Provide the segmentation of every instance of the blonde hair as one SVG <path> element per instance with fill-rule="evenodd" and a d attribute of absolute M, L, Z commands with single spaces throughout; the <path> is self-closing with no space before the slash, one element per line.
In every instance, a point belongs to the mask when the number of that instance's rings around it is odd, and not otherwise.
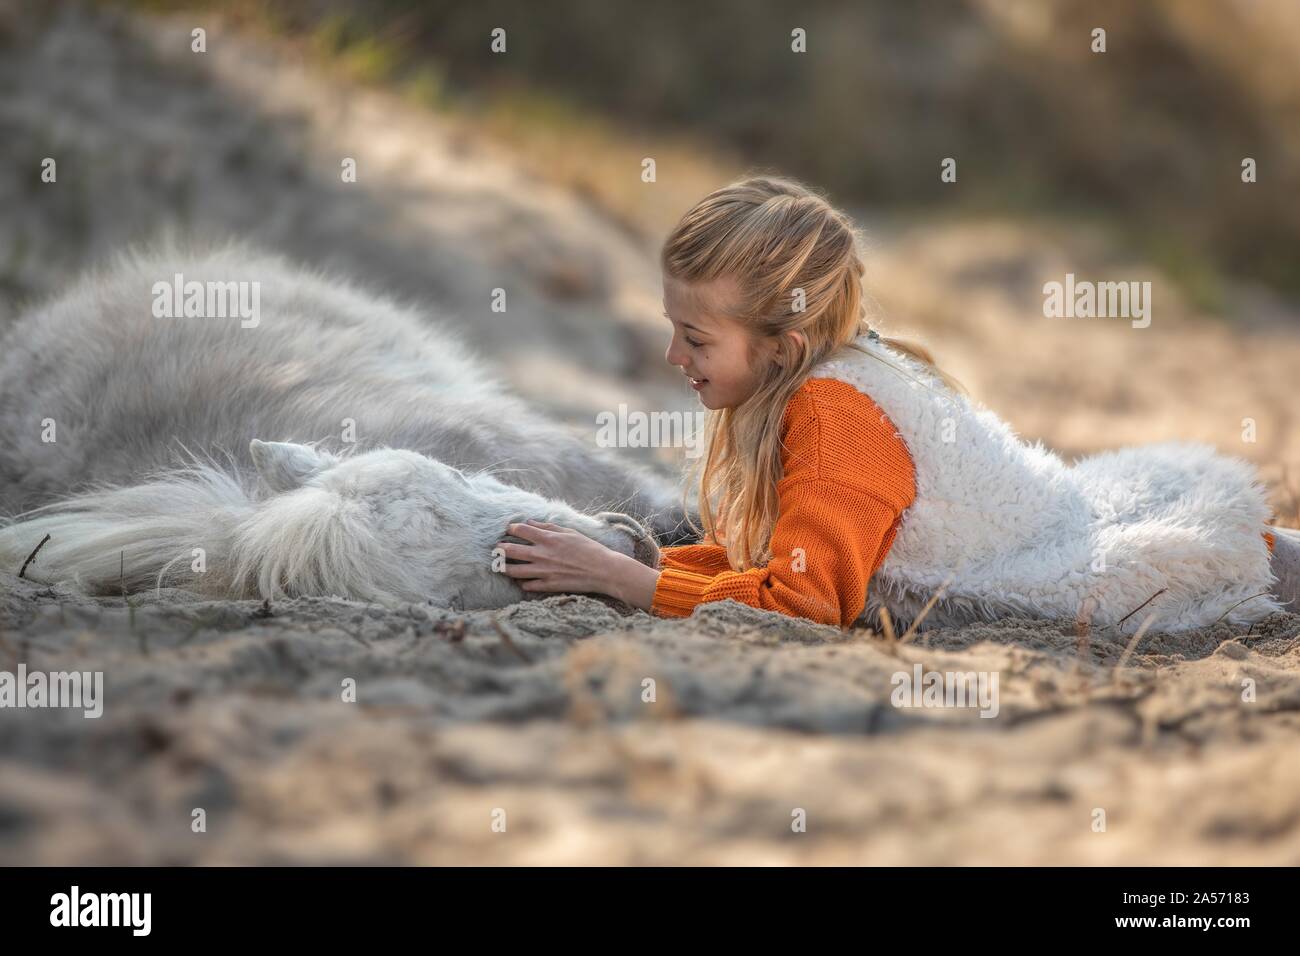
<path fill-rule="evenodd" d="M 803 184 L 784 177 L 760 176 L 743 179 L 712 192 L 690 209 L 668 235 L 660 255 L 664 276 L 689 284 L 731 278 L 741 293 L 728 314 L 750 332 L 750 360 L 755 364 L 759 342 L 771 338 L 776 354 L 764 369 L 753 365 L 760 382 L 753 395 L 738 407 L 709 411 L 705 427 L 706 454 L 696 459 L 691 471 L 699 471 L 699 511 L 703 527 L 694 527 L 706 543 L 725 545 L 730 565 L 737 570 L 764 565 L 770 560 L 770 537 L 778 515 L 777 483 L 782 476 L 781 427 L 786 406 L 816 365 L 841 348 L 855 348 L 883 362 L 879 356 L 854 344 L 855 337 L 869 331 L 863 288 L 862 239 L 849 218 Z M 916 340 L 881 336 L 882 343 L 927 365 L 946 388 L 965 394 L 965 386 L 937 366 L 927 348 Z M 803 345 L 785 333 L 794 330 L 803 335 Z M 793 308 L 800 289 L 803 308 Z"/>

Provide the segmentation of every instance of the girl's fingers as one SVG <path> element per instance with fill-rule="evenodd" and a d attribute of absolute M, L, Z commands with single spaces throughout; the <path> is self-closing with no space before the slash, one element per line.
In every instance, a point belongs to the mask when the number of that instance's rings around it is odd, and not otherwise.
<path fill-rule="evenodd" d="M 552 523 L 532 520 L 522 523 L 511 523 L 505 532 L 531 543 L 525 544 L 501 541 L 494 548 L 506 557 L 520 563 L 507 563 L 502 570 L 515 581 L 521 589 L 526 591 L 563 592 L 571 590 L 567 584 L 562 584 L 554 578 L 558 569 L 552 566 L 552 548 L 559 546 L 552 536 L 569 530 Z"/>
<path fill-rule="evenodd" d="M 507 533 L 526 540 L 534 542 L 538 542 L 542 541 L 545 535 L 549 533 L 546 529 L 530 523 L 515 523 L 507 526 Z"/>
<path fill-rule="evenodd" d="M 569 587 L 541 579 L 530 579 L 520 583 L 521 590 L 530 591 L 559 592 L 567 592 L 571 590 Z"/>
<path fill-rule="evenodd" d="M 532 563 L 520 563 L 518 564 L 506 564 L 503 570 L 506 575 L 515 578 L 536 578 L 548 571 Z"/>

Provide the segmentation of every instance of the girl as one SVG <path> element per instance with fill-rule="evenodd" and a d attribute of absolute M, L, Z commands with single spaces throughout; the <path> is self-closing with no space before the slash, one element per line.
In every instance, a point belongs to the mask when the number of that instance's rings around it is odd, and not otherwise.
<path fill-rule="evenodd" d="M 1254 622 L 1300 595 L 1300 532 L 1265 527 L 1269 508 L 1251 467 L 1201 444 L 1171 442 L 1097 455 L 1069 467 L 1039 444 L 1028 446 L 990 411 L 983 408 L 915 342 L 880 335 L 865 324 L 858 236 L 848 218 L 806 187 L 786 179 L 759 176 L 721 188 L 693 207 L 669 235 L 662 251 L 666 316 L 673 328 L 666 359 L 688 377 L 709 414 L 698 483 L 703 544 L 664 549 L 658 570 L 617 554 L 580 534 L 538 521 L 509 526 L 509 533 L 530 543 L 499 543 L 524 591 L 602 592 L 663 616 L 686 616 L 701 603 L 726 599 L 846 628 L 886 607 L 899 627 L 917 618 L 936 590 L 945 592 L 926 614 L 926 623 L 956 625 L 1008 616 L 1053 617 L 1086 613 L 1095 624 L 1115 624 L 1151 597 L 1166 631 L 1214 622 Z"/>

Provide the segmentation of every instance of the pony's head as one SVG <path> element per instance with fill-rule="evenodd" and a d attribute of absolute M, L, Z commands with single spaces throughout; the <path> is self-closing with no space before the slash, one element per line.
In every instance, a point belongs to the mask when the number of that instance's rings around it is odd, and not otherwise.
<path fill-rule="evenodd" d="M 234 531 L 232 555 L 234 580 L 264 595 L 332 594 L 386 603 L 431 601 L 442 606 L 470 608 L 497 607 L 539 594 L 523 591 L 501 568 L 505 559 L 492 551 L 511 523 L 535 519 L 571 528 L 619 552 L 655 567 L 659 550 L 652 535 L 631 516 L 609 512 L 588 516 L 563 503 L 505 484 L 486 472 L 469 476 L 435 459 L 407 450 L 381 449 L 341 458 L 306 445 L 254 440 L 249 447 L 258 474 L 270 493 Z"/>

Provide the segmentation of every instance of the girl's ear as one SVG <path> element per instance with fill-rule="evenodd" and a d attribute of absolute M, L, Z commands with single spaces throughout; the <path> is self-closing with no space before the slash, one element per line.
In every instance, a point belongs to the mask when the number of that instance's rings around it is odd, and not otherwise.
<path fill-rule="evenodd" d="M 797 347 L 802 350 L 806 347 L 806 338 L 803 333 L 797 330 L 788 330 L 785 334 L 790 337 Z M 780 352 L 777 340 L 773 339 L 771 342 L 775 355 L 779 356 Z M 783 367 L 779 357 L 774 359 L 775 364 L 779 367 Z"/>

